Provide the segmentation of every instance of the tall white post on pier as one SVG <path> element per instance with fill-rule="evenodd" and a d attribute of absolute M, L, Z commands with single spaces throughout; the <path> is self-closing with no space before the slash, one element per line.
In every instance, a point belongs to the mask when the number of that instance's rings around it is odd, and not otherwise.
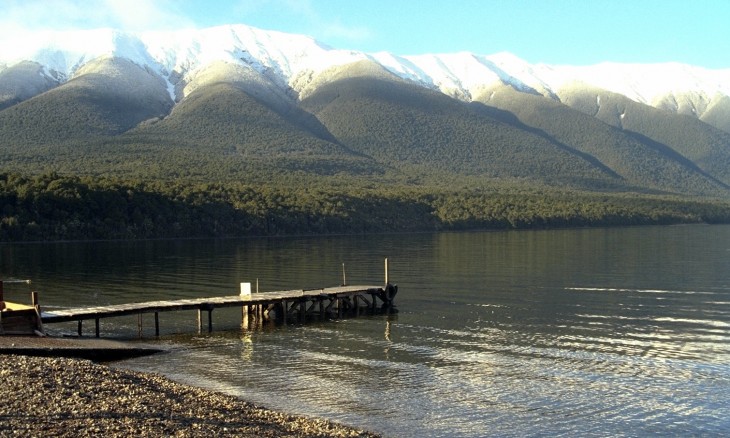
<path fill-rule="evenodd" d="M 242 305 L 242 320 L 241 325 L 243 329 L 248 329 L 249 323 L 249 317 L 250 309 L 249 305 Z M 250 282 L 240 282 L 240 295 L 242 298 L 247 297 L 251 297 L 252 293 L 251 286 L 252 286 Z"/>

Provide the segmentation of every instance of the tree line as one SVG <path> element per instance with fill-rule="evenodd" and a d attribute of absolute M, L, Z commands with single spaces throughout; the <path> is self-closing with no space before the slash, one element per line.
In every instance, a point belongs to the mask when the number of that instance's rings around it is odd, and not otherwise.
<path fill-rule="evenodd" d="M 274 235 L 399 232 L 487 229 L 517 229 L 690 223 L 730 223 L 730 202 L 630 194 L 605 194 L 525 188 L 511 186 L 454 190 L 381 185 L 343 186 L 308 184 L 297 186 L 273 186 L 230 183 L 187 183 L 179 181 L 152 181 L 66 176 L 51 172 L 34 176 L 0 172 L 0 241 L 24 241 L 228 237 Z"/>

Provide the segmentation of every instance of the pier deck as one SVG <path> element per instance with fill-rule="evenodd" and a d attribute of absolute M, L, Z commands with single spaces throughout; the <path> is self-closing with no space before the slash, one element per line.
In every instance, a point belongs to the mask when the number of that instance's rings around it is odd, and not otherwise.
<path fill-rule="evenodd" d="M 87 320 L 95 320 L 95 336 L 100 338 L 100 320 L 104 318 L 150 313 L 155 313 L 155 333 L 159 337 L 159 324 L 158 313 L 165 312 L 187 310 L 198 310 L 198 329 L 202 328 L 202 311 L 208 311 L 208 330 L 212 332 L 212 311 L 217 308 L 232 307 L 242 307 L 242 323 L 247 326 L 249 319 L 260 321 L 274 318 L 285 323 L 288 317 L 293 316 L 303 320 L 309 315 L 317 315 L 323 317 L 342 317 L 344 312 L 353 312 L 357 314 L 362 307 L 376 308 L 378 299 L 384 305 L 390 305 L 398 288 L 388 284 L 384 286 L 344 286 L 315 289 L 306 289 L 266 292 L 239 295 L 172 300 L 164 300 L 92 307 L 56 309 L 40 312 L 43 324 L 78 321 L 78 335 L 82 336 L 82 321 Z"/>

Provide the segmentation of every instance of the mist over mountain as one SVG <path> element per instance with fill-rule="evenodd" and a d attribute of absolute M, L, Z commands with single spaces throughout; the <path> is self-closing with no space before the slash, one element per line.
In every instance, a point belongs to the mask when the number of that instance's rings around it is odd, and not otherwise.
<path fill-rule="evenodd" d="M 435 181 L 469 186 L 485 182 L 506 181 L 598 191 L 678 194 L 730 198 L 730 70 L 710 70 L 682 64 L 627 65 L 607 63 L 586 67 L 532 65 L 511 54 L 478 55 L 465 53 L 405 56 L 334 49 L 306 36 L 265 31 L 240 24 L 197 30 L 166 32 L 128 33 L 110 29 L 42 33 L 0 54 L 0 170 L 15 170 L 33 173 L 50 169 L 69 174 L 217 181 L 265 182 L 275 178 L 351 176 L 355 178 L 426 184 Z"/>

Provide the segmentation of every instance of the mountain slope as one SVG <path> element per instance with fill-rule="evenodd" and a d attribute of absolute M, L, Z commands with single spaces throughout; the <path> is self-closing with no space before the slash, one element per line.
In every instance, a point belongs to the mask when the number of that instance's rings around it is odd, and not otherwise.
<path fill-rule="evenodd" d="M 560 92 L 561 99 L 568 105 L 636 136 L 645 142 L 649 139 L 654 141 L 657 148 L 670 147 L 671 151 L 663 150 L 664 155 L 669 156 L 674 153 L 677 160 L 687 159 L 708 174 L 716 178 L 726 185 L 730 185 L 730 134 L 707 125 L 693 116 L 669 113 L 636 102 L 621 95 L 601 90 L 584 87 L 573 87 Z"/>
<path fill-rule="evenodd" d="M 119 134 L 150 118 L 161 117 L 167 114 L 172 105 L 164 83 L 159 77 L 126 59 L 114 58 L 100 58 L 82 67 L 73 79 L 37 96 L 0 111 L 0 133 L 6 142 L 24 143 L 40 143 L 92 136 L 106 136 Z M 34 72 L 28 72 L 32 77 Z"/>
<path fill-rule="evenodd" d="M 17 168 L 31 172 L 48 169 L 74 173 L 248 181 L 264 181 L 272 175 L 294 181 L 298 175 L 385 177 L 400 181 L 458 181 L 462 185 L 500 179 L 599 190 L 626 190 L 730 197 L 730 70 L 709 70 L 678 64 L 644 65 L 602 64 L 584 67 L 532 65 L 508 53 L 485 56 L 466 53 L 401 56 L 385 53 L 370 54 L 334 49 L 305 36 L 266 31 L 238 24 L 206 29 L 134 34 L 109 29 L 41 34 L 0 54 L 0 168 Z"/>
<path fill-rule="evenodd" d="M 719 95 L 712 102 L 708 107 L 703 115 L 702 114 L 701 120 L 725 132 L 730 132 L 730 97 Z"/>
<path fill-rule="evenodd" d="M 59 85 L 59 81 L 44 74 L 44 67 L 36 62 L 24 61 L 4 70 L 0 71 L 0 110 L 14 105 L 51 89 Z"/>
<path fill-rule="evenodd" d="M 571 182 L 588 185 L 612 183 L 616 179 L 611 172 L 596 165 L 570 149 L 502 122 L 449 97 L 404 82 L 370 61 L 363 61 L 341 71 L 309 97 L 303 100 L 302 106 L 317 116 L 341 142 L 362 153 L 373 157 L 383 164 L 434 172 L 443 172 L 467 175 L 480 175 L 492 178 L 530 178 L 538 181 Z"/>
<path fill-rule="evenodd" d="M 203 167 L 207 164 L 215 167 L 213 174 L 221 171 L 222 175 L 241 176 L 254 167 L 277 168 L 327 174 L 342 171 L 354 173 L 378 171 L 372 160 L 355 153 L 342 146 L 312 117 L 295 107 L 286 112 L 279 108 L 272 108 L 233 84 L 224 82 L 217 82 L 212 84 L 199 87 L 180 103 L 170 115 L 163 120 L 140 127 L 121 136 L 120 140 L 137 144 L 158 145 L 167 145 L 169 152 L 174 153 L 183 150 L 195 155 L 195 165 Z"/>
<path fill-rule="evenodd" d="M 655 142 L 649 141 L 616 128 L 595 117 L 576 110 L 552 99 L 536 94 L 519 92 L 506 85 L 483 91 L 482 95 L 476 96 L 474 100 L 508 111 L 516 116 L 521 123 L 534 128 L 559 142 L 596 158 L 601 163 L 615 172 L 630 185 L 671 192 L 704 193 L 711 191 L 723 192 L 727 187 L 709 177 L 692 162 L 657 146 Z"/>

